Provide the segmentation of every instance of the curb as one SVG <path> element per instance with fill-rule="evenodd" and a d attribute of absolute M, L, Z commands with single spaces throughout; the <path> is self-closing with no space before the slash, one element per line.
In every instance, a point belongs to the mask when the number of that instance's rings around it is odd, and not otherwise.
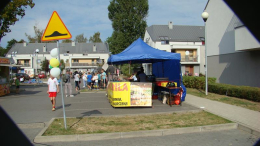
<path fill-rule="evenodd" d="M 42 136 L 49 126 L 54 120 L 56 118 L 52 118 L 45 128 L 35 137 L 33 141 L 36 143 L 55 142 L 63 142 L 84 141 L 102 140 L 111 139 L 129 138 L 138 137 L 144 137 L 157 136 L 161 136 L 179 134 L 189 133 L 202 132 L 217 131 L 226 130 L 237 129 L 239 124 L 235 123 L 221 124 L 215 125 L 199 126 L 193 127 L 177 128 L 169 129 L 151 130 L 143 131 L 123 132 L 110 133 L 96 134 L 84 134 L 78 135 L 80 134 L 72 135 L 67 135 L 47 136 Z"/>
<path fill-rule="evenodd" d="M 258 137 L 260 137 L 260 132 L 251 128 L 249 128 L 249 127 L 238 123 L 238 129 L 245 131 L 245 132 L 249 133 Z"/>

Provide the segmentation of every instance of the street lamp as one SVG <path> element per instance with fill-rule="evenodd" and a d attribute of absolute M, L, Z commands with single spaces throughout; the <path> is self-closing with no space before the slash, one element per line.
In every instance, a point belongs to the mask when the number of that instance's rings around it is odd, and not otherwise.
<path fill-rule="evenodd" d="M 37 49 L 35 50 L 36 56 L 36 72 L 38 76 L 38 57 L 39 49 Z M 39 76 L 37 79 L 37 84 L 38 82 Z"/>
<path fill-rule="evenodd" d="M 207 36 L 206 29 L 206 22 L 209 16 L 209 14 L 205 11 L 204 11 L 201 16 L 202 16 L 203 20 L 204 20 L 205 28 L 205 83 L 206 81 L 205 86 L 205 94 L 208 95 L 208 83 L 207 68 L 207 46 L 206 48 L 207 43 L 207 39 L 206 34 Z"/>

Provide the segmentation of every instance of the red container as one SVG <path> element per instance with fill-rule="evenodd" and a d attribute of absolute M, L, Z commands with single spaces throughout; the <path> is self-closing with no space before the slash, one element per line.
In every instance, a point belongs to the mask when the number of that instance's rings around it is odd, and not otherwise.
<path fill-rule="evenodd" d="M 156 81 L 156 85 L 158 86 L 162 86 L 163 83 L 167 84 L 169 82 L 167 81 Z"/>
<path fill-rule="evenodd" d="M 152 95 L 152 99 L 155 100 L 159 99 L 158 98 L 158 95 Z"/>

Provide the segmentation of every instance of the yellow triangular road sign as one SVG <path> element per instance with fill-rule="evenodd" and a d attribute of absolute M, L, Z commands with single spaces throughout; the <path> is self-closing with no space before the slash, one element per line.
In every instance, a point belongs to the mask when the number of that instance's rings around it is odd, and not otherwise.
<path fill-rule="evenodd" d="M 61 19 L 56 11 L 54 11 L 51 17 L 45 30 L 41 39 L 43 41 L 48 41 L 64 39 L 68 39 L 72 38 L 72 36 Z"/>

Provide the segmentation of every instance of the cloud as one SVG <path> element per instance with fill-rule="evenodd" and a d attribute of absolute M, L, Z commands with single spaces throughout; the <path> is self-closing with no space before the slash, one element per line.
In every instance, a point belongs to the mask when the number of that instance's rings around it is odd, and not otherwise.
<path fill-rule="evenodd" d="M 108 17 L 108 12 L 107 8 L 110 2 L 109 0 L 77 0 L 73 1 L 69 0 L 54 0 L 56 1 L 48 0 L 35 0 L 35 6 L 33 9 L 29 8 L 26 9 L 26 15 L 15 24 L 16 25 L 10 27 L 12 32 L 3 37 L 0 43 L 1 47 L 6 47 L 8 41 L 14 38 L 14 39 L 18 40 L 22 39 L 27 40 L 24 33 L 34 36 L 34 32 L 33 27 L 36 23 L 40 29 L 45 29 L 53 11 L 57 11 L 59 15 L 69 30 L 73 37 L 72 39 L 74 39 L 76 35 L 81 34 L 88 38 L 98 31 L 101 33 L 101 38 L 104 42 L 108 36 L 109 38 L 113 31 L 111 24 L 112 24 Z M 148 26 L 156 24 L 166 25 L 169 21 L 173 21 L 174 24 L 183 25 L 203 25 L 203 22 L 201 18 L 201 14 L 208 0 L 185 0 L 181 1 L 177 0 L 149 0 L 149 14 L 147 18 L 147 22 Z"/>

